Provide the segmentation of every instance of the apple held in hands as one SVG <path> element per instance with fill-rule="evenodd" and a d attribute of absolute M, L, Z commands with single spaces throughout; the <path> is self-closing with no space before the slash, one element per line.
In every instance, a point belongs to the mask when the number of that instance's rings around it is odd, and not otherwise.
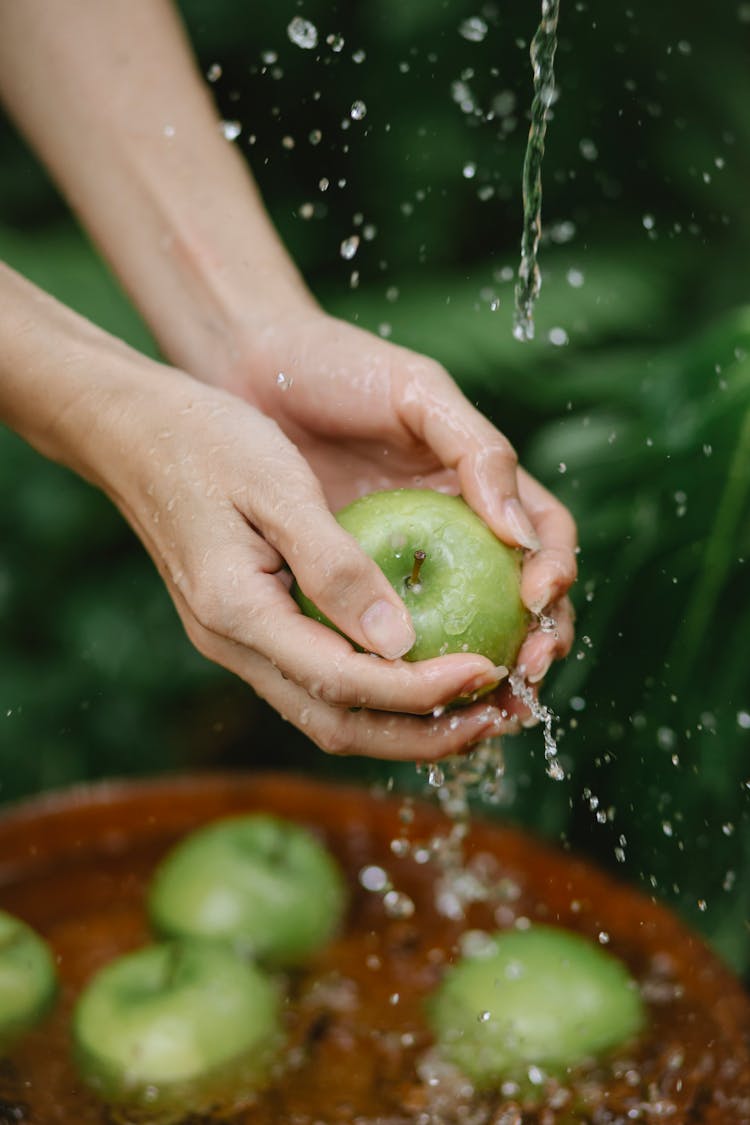
<path fill-rule="evenodd" d="M 468 652 L 484 655 L 496 665 L 512 668 L 528 628 L 528 615 L 520 596 L 521 552 L 502 543 L 461 498 L 419 488 L 374 492 L 355 501 L 337 513 L 337 519 L 381 569 L 410 612 L 417 640 L 404 659 L 416 661 L 451 653 Z M 304 613 L 330 626 L 334 626 L 296 586 L 295 597 Z"/>
<path fill-rule="evenodd" d="M 84 1081 L 108 1103 L 131 1110 L 147 1110 L 161 1124 L 218 1107 L 227 1109 L 248 1098 L 267 1080 L 269 1068 L 282 1039 L 279 995 L 275 984 L 255 966 L 242 960 L 227 946 L 204 942 L 176 942 L 146 947 L 116 959 L 95 975 L 79 998 L 72 1018 L 75 1056 Z"/>
<path fill-rule="evenodd" d="M 527 1084 L 530 1066 L 556 1077 L 631 1040 L 645 1024 L 645 1009 L 638 989 L 622 962 L 601 947 L 575 933 L 549 926 L 536 925 L 525 931 L 504 931 L 487 937 L 470 956 L 466 956 L 447 970 L 442 982 L 428 1002 L 428 1019 L 441 1053 L 482 1089 L 493 1088 L 508 1079 Z"/>
<path fill-rule="evenodd" d="M 48 946 L 27 924 L 10 914 L 0 910 L 0 1054 L 11 1048 L 18 1038 L 42 1018 L 51 1006 L 57 990 L 57 979 L 53 958 Z"/>
<path fill-rule="evenodd" d="M 293 965 L 303 961 L 331 937 L 340 924 L 347 900 L 345 881 L 334 858 L 314 835 L 297 824 L 267 814 L 254 814 L 222 820 L 196 830 L 175 847 L 160 864 L 151 883 L 148 898 L 149 915 L 156 930 L 162 935 L 226 941 L 242 952 L 275 965 Z"/>

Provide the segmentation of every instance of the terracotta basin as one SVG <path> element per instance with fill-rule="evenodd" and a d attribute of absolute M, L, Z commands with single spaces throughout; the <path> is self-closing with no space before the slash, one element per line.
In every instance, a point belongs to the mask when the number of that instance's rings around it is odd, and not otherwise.
<path fill-rule="evenodd" d="M 436 809 L 415 803 L 411 822 L 404 825 L 403 800 L 284 775 L 232 774 L 97 785 L 34 800 L 0 816 L 0 906 L 24 918 L 47 938 L 57 954 L 63 987 L 56 1011 L 0 1067 L 0 1123 L 103 1125 L 112 1118 L 78 1081 L 69 1058 L 68 1019 L 75 996 L 92 972 L 112 958 L 149 940 L 142 895 L 155 863 L 173 842 L 201 822 L 246 810 L 265 809 L 294 819 L 318 832 L 337 855 L 351 881 L 352 901 L 346 929 L 306 970 L 290 981 L 291 999 L 287 1013 L 289 1052 L 283 1072 L 257 1103 L 231 1114 L 230 1121 L 250 1125 L 453 1125 L 506 1125 L 587 1122 L 598 1125 L 660 1120 L 698 1125 L 750 1123 L 750 1003 L 738 980 L 670 912 L 581 861 L 544 846 L 518 831 L 483 822 L 473 826 L 465 851 L 472 869 L 490 873 L 500 891 L 493 903 L 472 903 L 464 920 L 447 919 L 435 906 L 436 865 L 423 854 L 400 856 L 391 847 L 394 838 L 426 843 L 446 826 Z M 629 965 L 647 1000 L 651 1024 L 639 1043 L 573 1083 L 570 1091 L 535 1109 L 524 1108 L 511 1092 L 478 1099 L 447 1079 L 432 1086 L 424 1077 L 431 1041 L 421 1012 L 463 930 L 513 925 L 520 918 L 557 923 L 602 942 Z M 370 864 L 386 869 L 395 888 L 414 901 L 415 912 L 409 917 L 360 884 L 359 873 Z"/>

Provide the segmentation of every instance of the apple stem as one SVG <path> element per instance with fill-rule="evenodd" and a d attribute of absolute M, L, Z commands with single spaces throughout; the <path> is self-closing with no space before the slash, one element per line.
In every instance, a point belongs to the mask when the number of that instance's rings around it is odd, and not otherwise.
<path fill-rule="evenodd" d="M 414 552 L 414 561 L 412 571 L 410 576 L 407 580 L 407 586 L 412 587 L 419 585 L 420 572 L 423 564 L 426 558 L 426 552 L 423 550 L 418 550 Z"/>

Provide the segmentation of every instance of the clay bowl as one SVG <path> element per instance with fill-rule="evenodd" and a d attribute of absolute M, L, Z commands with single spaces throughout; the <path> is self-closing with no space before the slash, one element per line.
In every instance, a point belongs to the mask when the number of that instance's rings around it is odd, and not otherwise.
<path fill-rule="evenodd" d="M 79 1083 L 69 1057 L 68 1020 L 73 1000 L 88 977 L 106 961 L 150 939 L 143 908 L 144 888 L 158 859 L 178 838 L 202 822 L 248 810 L 266 809 L 312 827 L 337 855 L 350 880 L 352 899 L 346 929 L 308 968 L 289 981 L 288 1050 L 283 1071 L 254 1105 L 233 1112 L 228 1120 L 245 1125 L 452 1125 L 505 1125 L 589 1122 L 595 1125 L 661 1120 L 704 1125 L 750 1122 L 750 1003 L 740 984 L 695 935 L 664 908 L 581 861 L 547 847 L 513 829 L 482 822 L 473 826 L 465 847 L 469 868 L 491 878 L 498 891 L 492 903 L 472 903 L 464 920 L 445 918 L 435 904 L 436 865 L 423 854 L 398 856 L 391 847 L 394 838 L 426 843 L 447 827 L 434 807 L 415 803 L 410 824 L 401 799 L 284 775 L 233 774 L 98 785 L 34 800 L 0 816 L 0 906 L 24 918 L 48 939 L 57 954 L 63 991 L 55 1012 L 0 1065 L 0 1123 L 103 1125 L 109 1114 Z M 524 918 L 559 924 L 602 942 L 629 965 L 647 1001 L 651 1023 L 639 1043 L 605 1062 L 535 1109 L 524 1108 L 512 1091 L 479 1099 L 446 1076 L 434 1086 L 424 1077 L 431 1041 L 421 1012 L 463 930 L 513 925 Z M 395 888 L 414 902 L 414 912 L 362 887 L 358 874 L 370 864 L 386 869 Z"/>

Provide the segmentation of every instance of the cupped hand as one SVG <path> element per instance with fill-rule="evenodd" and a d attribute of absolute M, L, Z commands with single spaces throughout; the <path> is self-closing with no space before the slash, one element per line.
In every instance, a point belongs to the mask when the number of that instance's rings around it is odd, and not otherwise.
<path fill-rule="evenodd" d="M 236 673 L 326 751 L 396 759 L 435 760 L 515 725 L 497 706 L 482 700 L 458 711 L 443 710 L 458 695 L 469 695 L 497 682 L 499 673 L 485 657 L 458 653 L 416 664 L 400 660 L 415 638 L 407 612 L 387 580 L 331 515 L 321 484 L 295 444 L 259 408 L 169 368 L 149 366 L 146 378 L 126 379 L 122 392 L 100 413 L 96 431 L 87 438 L 87 473 L 111 495 L 145 544 L 161 572 L 190 638 L 204 655 Z M 303 616 L 290 594 L 291 571 L 314 600 L 366 652 L 357 651 L 342 635 Z M 394 481 L 405 479 L 408 457 Z"/>
<path fill-rule="evenodd" d="M 465 397 L 440 364 L 310 308 L 286 321 L 272 321 L 252 341 L 227 381 L 230 388 L 274 419 L 297 447 L 321 484 L 327 502 L 334 511 L 358 496 L 380 488 L 430 487 L 461 494 L 503 541 L 526 549 L 522 578 L 522 598 L 533 613 L 532 627 L 517 662 L 531 685 L 540 683 L 553 661 L 569 652 L 573 638 L 573 611 L 567 593 L 576 575 L 576 528 L 569 511 L 519 466 L 512 445 Z M 333 586 L 313 593 L 302 583 L 308 594 L 349 636 L 355 636 L 351 618 Z M 512 724 L 529 721 L 529 714 L 505 689 L 494 699 Z M 363 577 L 370 571 L 359 557 Z"/>

